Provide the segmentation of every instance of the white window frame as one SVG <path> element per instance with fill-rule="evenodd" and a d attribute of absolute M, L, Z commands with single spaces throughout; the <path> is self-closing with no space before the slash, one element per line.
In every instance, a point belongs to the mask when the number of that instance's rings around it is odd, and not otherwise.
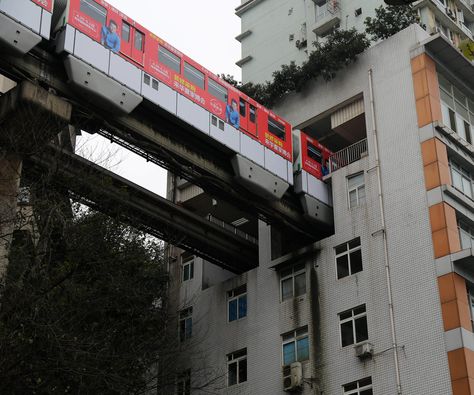
<path fill-rule="evenodd" d="M 300 297 L 306 294 L 307 290 L 306 267 L 305 263 L 301 263 L 292 266 L 291 268 L 283 269 L 280 275 L 280 301 L 282 302 L 293 299 L 296 297 Z M 295 296 L 295 278 L 304 273 L 305 283 L 305 291 L 302 295 Z M 283 299 L 283 282 L 291 278 L 292 280 L 292 292 L 291 296 L 287 297 L 288 298 Z M 281 275 L 288 270 L 288 274 L 284 275 Z"/>
<path fill-rule="evenodd" d="M 339 318 L 340 345 L 344 348 L 350 346 L 352 346 L 363 343 L 369 339 L 368 328 L 368 322 L 367 309 L 365 304 L 363 304 L 344 311 L 338 314 Z M 355 324 L 356 320 L 361 318 L 365 317 L 367 329 L 367 339 L 362 340 L 358 343 L 357 340 L 356 326 Z M 342 332 L 342 325 L 348 322 L 352 322 L 353 343 L 345 345 L 343 345 Z M 352 316 L 341 320 L 341 315 L 348 312 L 350 311 Z M 364 306 L 364 312 L 356 314 L 353 314 L 355 310 L 360 308 Z"/>
<path fill-rule="evenodd" d="M 227 354 L 227 387 L 232 387 L 238 385 L 247 381 L 248 379 L 248 373 L 247 352 L 246 348 Z M 230 378 L 230 366 L 236 363 L 236 383 L 231 384 L 229 380 Z M 244 381 L 241 381 L 240 374 L 240 363 L 245 360 L 246 362 L 246 376 Z"/>
<path fill-rule="evenodd" d="M 188 340 L 192 337 L 192 332 L 193 328 L 192 317 L 193 310 L 192 306 L 190 306 L 179 311 L 178 330 L 178 336 L 180 343 L 182 343 Z M 183 321 L 184 323 L 184 331 L 181 330 L 181 327 Z M 188 329 L 190 325 L 190 332 L 188 335 Z"/>
<path fill-rule="evenodd" d="M 227 302 L 227 321 L 230 322 L 238 321 L 246 317 L 247 317 L 248 306 L 247 301 L 248 303 L 247 294 L 247 288 L 246 284 L 243 285 L 233 289 L 232 290 L 227 292 L 228 301 Z M 230 320 L 230 315 L 229 317 L 230 309 L 230 304 L 234 301 L 238 302 L 237 303 L 237 318 L 234 320 Z M 246 306 L 245 315 L 241 316 L 240 317 L 239 306 L 239 300 L 245 297 L 246 299 Z"/>
<path fill-rule="evenodd" d="M 474 201 L 473 178 L 469 171 L 464 168 L 456 163 L 452 161 L 449 162 L 451 172 L 452 184 L 453 187 L 464 195 Z M 455 175 L 459 176 L 461 180 L 461 183 L 460 187 L 455 184 Z"/>
<path fill-rule="evenodd" d="M 363 391 L 372 390 L 373 392 L 372 377 L 368 377 L 357 381 L 345 384 L 342 386 L 343 394 L 344 395 L 360 395 Z M 356 384 L 356 388 L 345 391 L 345 387 L 352 384 Z M 370 380 L 370 384 L 360 384 L 366 381 L 367 381 Z"/>
<path fill-rule="evenodd" d="M 284 364 L 285 363 L 284 358 L 284 349 L 285 345 L 289 344 L 294 343 L 295 355 L 295 361 L 302 362 L 310 359 L 310 347 L 309 340 L 308 326 L 303 327 L 299 328 L 281 335 L 282 339 L 281 358 L 281 362 L 282 366 L 289 366 Z M 307 337 L 308 347 L 308 359 L 300 360 L 298 353 L 298 349 L 297 345 L 298 341 L 303 339 Z"/>
<path fill-rule="evenodd" d="M 348 206 L 350 209 L 364 205 L 366 202 L 365 179 L 365 175 L 363 171 L 347 176 L 347 192 Z M 349 187 L 349 183 L 351 179 L 354 179 L 358 177 L 361 177 L 362 180 L 363 181 L 351 187 Z M 355 191 L 357 199 L 355 204 L 351 206 L 351 201 L 350 196 L 352 191 L 353 192 Z M 364 194 L 363 201 L 361 201 L 360 192 L 363 188 Z"/>
<path fill-rule="evenodd" d="M 345 251 L 338 254 L 335 252 L 336 277 L 336 279 L 341 279 L 352 276 L 352 275 L 356 273 L 360 273 L 363 269 L 363 264 L 362 257 L 361 258 L 362 266 L 362 270 L 357 272 L 353 273 L 352 269 L 351 260 L 351 254 L 359 250 L 363 250 L 362 249 L 361 246 L 360 237 L 351 240 L 347 242 L 341 244 L 335 247 L 335 251 L 337 250 L 336 249 L 343 246 L 343 245 L 347 246 Z M 339 278 L 338 272 L 338 268 L 337 259 L 345 255 L 349 256 L 348 257 L 348 265 L 349 273 L 347 276 L 341 277 Z M 359 244 L 357 246 L 350 248 L 350 244 L 358 239 Z M 361 251 L 361 255 L 362 255 L 362 251 Z"/>
<path fill-rule="evenodd" d="M 193 256 L 189 256 L 191 257 L 182 258 L 182 262 L 181 267 L 182 273 L 181 278 L 182 282 L 191 281 L 194 277 L 194 273 L 195 267 L 194 263 L 195 261 L 195 257 Z M 187 279 L 186 277 L 186 273 L 188 273 Z"/>

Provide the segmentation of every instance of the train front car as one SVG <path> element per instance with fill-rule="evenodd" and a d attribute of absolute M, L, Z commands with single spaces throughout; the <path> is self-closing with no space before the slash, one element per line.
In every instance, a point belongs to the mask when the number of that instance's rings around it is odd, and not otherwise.
<path fill-rule="evenodd" d="M 143 100 L 141 95 L 142 77 L 142 69 L 145 56 L 145 36 L 149 34 L 144 28 L 104 1 L 86 0 L 57 1 L 54 11 L 55 32 L 57 32 L 56 47 L 57 52 L 66 54 L 65 59 L 65 66 L 71 83 L 77 88 L 87 93 L 89 98 L 109 108 L 129 113 Z"/>
<path fill-rule="evenodd" d="M 0 42 L 20 53 L 24 54 L 28 52 L 42 41 L 42 38 L 49 40 L 50 36 L 53 7 L 54 0 L 0 0 Z"/>
<path fill-rule="evenodd" d="M 313 219 L 319 222 L 330 224 L 332 223 L 332 193 L 329 185 L 323 181 L 323 177 L 328 174 L 329 158 L 332 152 L 302 131 L 295 130 L 293 136 L 295 147 L 295 159 L 294 168 L 295 172 L 294 189 L 296 193 L 300 194 L 301 201 L 306 214 Z"/>

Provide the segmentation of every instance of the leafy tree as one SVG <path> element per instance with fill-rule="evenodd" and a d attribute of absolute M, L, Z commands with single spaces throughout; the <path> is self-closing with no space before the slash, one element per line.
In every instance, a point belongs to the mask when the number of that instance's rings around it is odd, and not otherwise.
<path fill-rule="evenodd" d="M 370 35 L 373 41 L 376 41 L 387 38 L 395 34 L 414 23 L 419 23 L 419 17 L 417 11 L 409 4 L 408 5 L 392 6 L 381 6 L 375 9 L 376 14 L 375 18 L 367 17 L 364 23 L 366 27 L 366 33 Z"/>
<path fill-rule="evenodd" d="M 16 232 L 10 251 L 10 261 L 5 282 L 1 290 L 0 323 L 0 378 L 2 394 L 40 394 L 71 393 L 100 394 L 143 393 L 157 382 L 149 378 L 158 355 L 170 346 L 170 341 L 165 335 L 167 322 L 166 301 L 167 276 L 165 275 L 162 244 L 148 238 L 142 233 L 102 214 L 91 212 L 68 213 L 67 204 L 52 204 L 50 200 L 40 215 L 35 215 L 35 222 L 41 230 L 37 235 L 46 242 L 35 240 L 35 234 L 25 231 Z"/>

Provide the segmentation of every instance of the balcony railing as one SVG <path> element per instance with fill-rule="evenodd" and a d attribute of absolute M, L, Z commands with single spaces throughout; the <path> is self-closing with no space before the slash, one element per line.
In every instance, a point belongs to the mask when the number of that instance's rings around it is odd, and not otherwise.
<path fill-rule="evenodd" d="M 339 2 L 336 0 L 328 0 L 325 4 L 316 7 L 316 22 L 320 21 L 326 17 L 332 15 L 334 15 L 339 9 Z"/>
<path fill-rule="evenodd" d="M 249 241 L 254 244 L 258 244 L 258 240 L 254 237 L 242 231 L 236 227 L 228 223 L 227 223 L 222 220 L 215 217 L 210 214 L 207 215 L 207 220 L 233 233 Z"/>
<path fill-rule="evenodd" d="M 367 154 L 367 139 L 363 139 L 339 151 L 332 154 L 329 159 L 329 171 L 333 172 L 354 162 L 360 159 Z"/>

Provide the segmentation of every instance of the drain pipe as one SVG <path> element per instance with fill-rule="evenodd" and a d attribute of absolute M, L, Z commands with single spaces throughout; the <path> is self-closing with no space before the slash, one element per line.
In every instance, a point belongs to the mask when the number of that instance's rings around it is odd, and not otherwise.
<path fill-rule="evenodd" d="M 397 395 L 401 395 L 402 391 L 400 373 L 398 351 L 398 346 L 396 336 L 394 313 L 392 289 L 390 268 L 385 218 L 384 202 L 383 197 L 378 144 L 375 112 L 375 108 L 373 86 L 373 70 L 369 68 L 369 85 L 370 103 L 371 117 L 373 128 L 374 147 L 377 177 L 378 181 L 378 192 L 380 212 L 382 230 L 384 251 L 384 256 L 386 276 L 387 293 L 389 305 L 390 321 L 391 326 L 392 346 L 393 350 L 397 387 Z"/>

